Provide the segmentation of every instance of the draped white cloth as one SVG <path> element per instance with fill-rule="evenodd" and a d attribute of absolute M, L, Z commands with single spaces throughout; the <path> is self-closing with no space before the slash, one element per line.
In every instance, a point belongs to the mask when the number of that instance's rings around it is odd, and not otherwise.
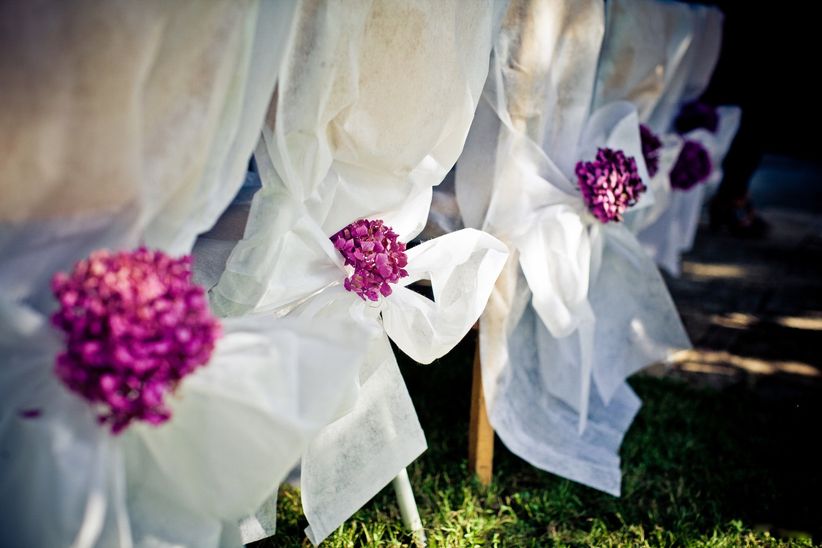
<path fill-rule="evenodd" d="M 273 317 L 229 318 L 209 363 L 182 381 L 170 402 L 173 418 L 157 427 L 134 423 L 117 437 L 97 423 L 94 409 L 59 382 L 52 370 L 63 341 L 47 320 L 55 306 L 48 287 L 50 276 L 101 247 L 125 251 L 142 242 L 174 254 L 188 252 L 197 233 L 210 226 L 241 185 L 246 164 L 261 127 L 295 11 L 293 3 L 203 2 L 17 1 L 0 6 L 0 78 L 3 82 L 0 122 L 3 156 L 0 160 L 0 426 L 0 544 L 12 546 L 183 546 L 198 547 L 237 546 L 241 543 L 237 522 L 269 498 L 314 434 L 338 413 L 344 402 L 336 387 L 354 374 L 363 352 L 347 343 L 363 334 L 354 327 L 277 321 Z"/>
<path fill-rule="evenodd" d="M 715 135 L 701 129 L 680 137 L 675 131 L 673 123 L 682 105 L 699 98 L 707 87 L 720 53 L 723 15 L 717 8 L 654 0 L 614 0 L 606 5 L 606 32 L 598 68 L 594 102 L 595 108 L 613 101 L 626 100 L 636 105 L 641 123 L 646 124 L 663 141 L 658 172 L 650 182 L 655 198 L 654 207 L 629 215 L 625 221 L 658 264 L 676 276 L 679 271 L 680 255 L 692 246 L 703 200 L 722 178 L 721 164 L 739 125 L 739 109 L 735 107 L 719 107 L 719 127 Z M 671 189 L 669 175 L 685 139 L 697 141 L 707 149 L 714 167 L 709 180 L 686 191 Z"/>
<path fill-rule="evenodd" d="M 279 77 L 277 101 L 272 103 L 255 156 L 264 187 L 254 197 L 242 239 L 235 245 L 221 228 L 201 245 L 223 250 L 228 259 L 210 298 L 217 310 L 230 316 L 250 311 L 332 321 L 341 326 L 357 323 L 371 328 L 371 335 L 350 340 L 353 346 L 366 348 L 368 354 L 350 383 L 338 385 L 353 407 L 320 433 L 303 456 L 301 474 L 302 505 L 309 522 L 308 537 L 319 543 L 426 449 L 424 437 L 387 338 L 418 362 L 427 363 L 449 351 L 478 319 L 507 254 L 505 246 L 488 235 L 471 229 L 424 243 L 408 251 L 408 278 L 403 278 L 390 296 L 369 304 L 343 289 L 342 282 L 349 273 L 329 237 L 360 218 L 383 219 L 406 243 L 423 228 L 430 204 L 431 190 L 452 167 L 463 146 L 487 73 L 495 8 L 493 1 L 468 2 L 432 0 L 413 4 L 398 0 L 302 3 L 298 12 L 295 34 Z M 431 279 L 434 301 L 403 287 L 420 279 Z M 258 515 L 261 524 L 272 521 Z"/>
<path fill-rule="evenodd" d="M 692 248 L 698 226 L 703 204 L 717 188 L 723 177 L 722 165 L 740 125 L 741 111 L 739 107 L 731 106 L 722 106 L 717 108 L 719 121 L 717 131 L 712 133 L 704 129 L 698 129 L 690 132 L 676 140 L 681 145 L 686 140 L 697 141 L 707 150 L 712 163 L 712 171 L 706 180 L 687 190 L 671 189 L 666 203 L 667 207 L 658 212 L 658 216 L 647 218 L 653 220 L 638 232 L 638 237 L 643 246 L 659 265 L 672 275 L 678 276 L 680 272 L 681 255 Z"/>
<path fill-rule="evenodd" d="M 598 64 L 593 104 L 595 108 L 616 101 L 629 101 L 636 107 L 640 122 L 647 125 L 662 141 L 663 146 L 660 150 L 658 171 L 649 183 L 655 198 L 653 206 L 644 210 L 628 213 L 625 223 L 636 233 L 657 219 L 670 206 L 671 196 L 669 173 L 679 154 L 682 144 L 682 138 L 672 131 L 672 122 L 679 109 L 689 70 L 695 27 L 694 12 L 684 3 L 672 2 L 665 4 L 656 0 L 643 0 L 629 1 L 617 0 L 606 4 L 606 31 Z"/>
<path fill-rule="evenodd" d="M 715 133 L 700 128 L 681 136 L 682 140 L 698 141 L 708 152 L 713 168 L 707 180 L 686 191 L 671 189 L 670 204 L 638 234 L 640 241 L 660 265 L 673 275 L 679 275 L 681 255 L 691 249 L 696 234 L 703 203 L 715 191 L 723 176 L 722 165 L 740 125 L 741 108 L 734 106 L 719 106 L 717 110 L 719 123 Z M 717 8 L 705 6 L 691 6 L 693 29 L 692 43 L 685 60 L 686 71 L 680 104 L 698 99 L 707 88 L 720 54 L 723 18 L 722 12 Z M 660 9 L 672 9 L 666 5 L 660 3 Z"/>
<path fill-rule="evenodd" d="M 513 251 L 480 322 L 483 385 L 491 422 L 503 442 L 515 453 L 538 467 L 616 495 L 620 493 L 619 445 L 641 402 L 625 382 L 627 375 L 690 344 L 658 271 L 623 223 L 600 224 L 587 210 L 576 184 L 575 163 L 592 159 L 599 145 L 621 150 L 636 159 L 640 174 L 647 181 L 640 145 L 637 110 L 628 102 L 609 103 L 590 113 L 596 64 L 604 29 L 602 1 L 548 0 L 539 2 L 512 2 L 494 46 L 491 68 L 482 99 L 457 169 L 456 195 L 465 225 L 482 228 L 507 243 Z M 654 203 L 650 194 L 633 207 L 640 209 Z"/>

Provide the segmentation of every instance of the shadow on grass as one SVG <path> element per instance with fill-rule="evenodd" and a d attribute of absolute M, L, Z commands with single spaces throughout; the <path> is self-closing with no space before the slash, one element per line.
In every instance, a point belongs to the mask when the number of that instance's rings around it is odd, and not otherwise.
<path fill-rule="evenodd" d="M 623 496 L 618 499 L 545 473 L 514 456 L 497 440 L 493 484 L 485 490 L 470 478 L 466 458 L 471 362 L 475 336 L 471 335 L 439 363 L 424 367 L 402 359 L 401 366 L 428 440 L 429 450 L 408 469 L 431 546 L 468 546 L 484 544 L 495 546 L 808 546 L 822 538 L 822 477 L 816 444 L 822 423 L 822 401 L 814 394 L 788 402 L 761 399 L 743 389 L 721 393 L 694 389 L 674 381 L 638 377 L 631 382 L 645 404 L 623 443 Z M 392 490 L 388 487 L 329 538 L 323 546 L 407 546 L 412 540 L 403 529 Z M 278 535 L 255 546 L 307 546 L 302 532 L 305 524 L 296 490 L 287 488 L 280 492 Z"/>

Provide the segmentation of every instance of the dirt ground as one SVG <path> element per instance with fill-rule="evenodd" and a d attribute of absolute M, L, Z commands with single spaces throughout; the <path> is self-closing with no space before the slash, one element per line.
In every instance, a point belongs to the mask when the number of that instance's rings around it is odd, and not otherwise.
<path fill-rule="evenodd" d="M 814 394 L 822 400 L 822 258 L 822 215 L 783 208 L 761 210 L 772 226 L 770 237 L 762 241 L 746 241 L 710 232 L 703 223 L 692 251 L 684 257 L 681 278 L 665 278 L 694 345 L 695 350 L 679 353 L 663 374 L 698 385 L 722 389 L 743 385 L 764 396 L 782 399 L 803 398 Z"/>

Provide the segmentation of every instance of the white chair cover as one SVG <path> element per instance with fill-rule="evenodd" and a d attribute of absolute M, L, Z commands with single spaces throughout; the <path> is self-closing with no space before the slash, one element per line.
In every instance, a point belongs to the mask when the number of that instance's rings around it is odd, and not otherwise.
<path fill-rule="evenodd" d="M 483 384 L 491 423 L 508 448 L 536 466 L 615 495 L 620 492 L 619 444 L 641 403 L 624 380 L 635 371 L 690 344 L 672 302 L 655 267 L 626 227 L 619 223 L 600 224 L 587 210 L 575 182 L 575 162 L 592 159 L 598 145 L 619 149 L 636 159 L 641 176 L 648 180 L 640 149 L 638 119 L 635 108 L 627 102 L 610 103 L 590 113 L 596 64 L 604 29 L 604 8 L 601 1 L 546 0 L 539 2 L 512 2 L 494 46 L 491 67 L 484 94 L 457 168 L 456 195 L 465 225 L 483 228 L 508 244 L 513 251 L 480 323 Z M 650 207 L 653 198 L 644 198 L 634 208 Z"/>
<path fill-rule="evenodd" d="M 715 191 L 723 176 L 722 165 L 739 127 L 742 112 L 737 106 L 722 106 L 717 108 L 719 123 L 715 133 L 700 128 L 681 136 L 681 140 L 690 140 L 698 142 L 708 151 L 713 168 L 708 180 L 686 191 L 671 189 L 669 204 L 655 216 L 649 218 L 649 222 L 638 235 L 640 241 L 660 265 L 673 275 L 679 275 L 681 254 L 691 249 L 696 234 L 703 203 Z M 722 33 L 723 15 L 719 9 L 705 6 L 690 6 L 693 24 L 693 39 L 685 60 L 686 73 L 679 105 L 698 99 L 707 88 L 720 54 Z M 659 10 L 670 10 L 669 5 L 659 2 Z M 671 124 L 679 111 L 673 111 L 669 113 Z"/>
<path fill-rule="evenodd" d="M 208 547 L 240 545 L 238 521 L 270 497 L 313 435 L 338 412 L 343 400 L 336 387 L 353 374 L 361 352 L 346 343 L 361 334 L 352 327 L 305 327 L 268 318 L 235 318 L 223 321 L 223 333 L 209 363 L 181 383 L 170 405 L 173 417 L 158 428 L 135 423 L 116 437 L 97 424 L 93 408 L 60 384 L 52 369 L 63 342 L 47 321 L 55 305 L 48 286 L 50 276 L 99 248 L 130 249 L 141 242 L 173 254 L 188 252 L 196 234 L 211 225 L 239 187 L 271 95 L 294 13 L 293 3 L 161 1 L 135 2 L 86 1 L 4 2 L 0 8 L 0 73 L 3 84 L 0 123 L 3 154 L 0 164 L 0 432 L 0 543 L 4 546 L 173 546 Z"/>
<path fill-rule="evenodd" d="M 626 225 L 635 233 L 656 220 L 669 206 L 671 199 L 669 172 L 678 157 L 682 144 L 682 139 L 671 130 L 672 121 L 678 112 L 690 65 L 688 61 L 694 38 L 694 12 L 684 3 L 670 2 L 664 5 L 656 0 L 640 0 L 632 1 L 616 0 L 606 4 L 606 31 L 598 64 L 593 105 L 597 108 L 615 101 L 630 101 L 637 109 L 640 122 L 648 126 L 664 143 L 659 155 L 659 168 L 649 184 L 654 194 L 654 203 L 652 207 L 626 214 Z"/>
<path fill-rule="evenodd" d="M 341 326 L 356 323 L 372 327 L 371 336 L 352 340 L 351 345 L 368 349 L 358 375 L 338 390 L 348 395 L 353 409 L 320 433 L 303 456 L 301 475 L 303 508 L 309 522 L 308 537 L 317 544 L 389 482 L 427 446 L 387 337 L 413 358 L 425 364 L 449 351 L 478 319 L 507 253 L 504 245 L 487 235 L 473 230 L 426 242 L 408 251 L 408 274 L 390 296 L 370 305 L 342 288 L 341 282 L 349 274 L 329 238 L 340 229 L 361 218 L 383 219 L 406 243 L 422 230 L 431 200 L 431 187 L 441 181 L 460 153 L 486 76 L 495 9 L 492 1 L 468 2 L 433 0 L 412 4 L 399 0 L 382 0 L 373 2 L 303 3 L 299 10 L 294 39 L 279 78 L 278 100 L 271 106 L 256 155 L 263 187 L 254 197 L 243 238 L 238 242 L 203 241 L 214 250 L 222 247 L 230 256 L 211 297 L 215 307 L 229 316 L 250 311 L 334 321 Z M 423 278 L 431 279 L 434 301 L 406 289 L 404 285 Z M 259 515 L 260 524 L 271 521 Z"/>
<path fill-rule="evenodd" d="M 641 124 L 646 124 L 663 142 L 658 171 L 651 181 L 655 202 L 651 208 L 630 215 L 626 222 L 659 265 L 675 275 L 679 272 L 679 255 L 691 247 L 705 194 L 722 179 L 721 163 L 739 126 L 739 110 L 735 107 L 719 107 L 720 123 L 716 134 L 698 130 L 681 137 L 674 131 L 673 122 L 683 104 L 698 99 L 707 87 L 720 52 L 722 27 L 722 14 L 718 9 L 656 0 L 616 0 L 606 3 L 606 33 L 598 68 L 594 103 L 596 107 L 618 100 L 628 100 L 637 107 Z M 683 139 L 697 140 L 709 151 L 714 168 L 709 180 L 687 191 L 671 189 L 669 174 L 682 148 Z"/>

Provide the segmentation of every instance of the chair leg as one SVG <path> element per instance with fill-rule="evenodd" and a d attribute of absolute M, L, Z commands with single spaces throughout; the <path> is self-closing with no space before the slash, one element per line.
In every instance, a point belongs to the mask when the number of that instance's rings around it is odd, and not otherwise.
<path fill-rule="evenodd" d="M 471 406 L 470 410 L 469 441 L 468 455 L 469 463 L 469 469 L 475 473 L 481 484 L 486 486 L 490 484 L 492 478 L 494 445 L 494 432 L 489 420 L 483 391 L 480 355 L 479 333 L 478 333 L 473 365 Z"/>
<path fill-rule="evenodd" d="M 392 484 L 395 490 L 402 519 L 406 528 L 412 531 L 415 544 L 419 547 L 425 547 L 427 542 L 425 534 L 416 504 L 412 488 L 406 469 L 404 467 L 399 474 L 393 479 Z"/>

